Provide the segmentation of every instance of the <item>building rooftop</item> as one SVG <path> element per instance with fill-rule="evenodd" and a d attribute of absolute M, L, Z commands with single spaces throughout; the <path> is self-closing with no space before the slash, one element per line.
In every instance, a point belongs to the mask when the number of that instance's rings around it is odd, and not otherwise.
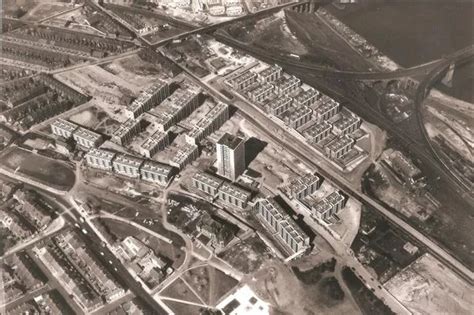
<path fill-rule="evenodd" d="M 230 148 L 230 149 L 234 149 L 238 147 L 243 141 L 244 143 L 244 139 L 230 134 L 229 133 L 225 133 L 217 142 L 218 144 L 223 145 Z"/>
<path fill-rule="evenodd" d="M 252 193 L 234 185 L 230 183 L 224 182 L 219 190 L 219 191 L 231 195 L 235 198 L 241 200 L 246 201 L 250 199 Z"/>
<path fill-rule="evenodd" d="M 248 92 L 252 95 L 255 96 L 257 96 L 266 92 L 269 90 L 273 90 L 273 85 L 266 83 L 268 84 L 260 84 L 256 86 L 256 88 Z"/>
<path fill-rule="evenodd" d="M 333 124 L 334 129 L 343 130 L 354 124 L 359 123 L 361 120 L 361 118 L 357 116 L 353 115 L 342 115 L 341 119 L 340 119 Z"/>
<path fill-rule="evenodd" d="M 102 136 L 99 134 L 89 130 L 82 127 L 80 127 L 74 132 L 74 136 L 80 137 L 94 142 L 100 140 Z"/>
<path fill-rule="evenodd" d="M 168 84 L 168 83 L 160 79 L 156 79 L 158 80 L 151 86 L 142 92 L 127 108 L 129 111 L 134 112 L 144 104 L 158 92 L 165 86 Z"/>
<path fill-rule="evenodd" d="M 215 189 L 217 189 L 223 184 L 224 180 L 210 174 L 203 172 L 197 172 L 192 178 L 196 180 L 202 182 L 214 188 Z"/>
<path fill-rule="evenodd" d="M 332 129 L 332 125 L 325 121 L 324 121 L 320 123 L 316 123 L 312 125 L 303 131 L 304 136 L 315 137 L 328 130 Z"/>
<path fill-rule="evenodd" d="M 76 124 L 60 118 L 59 118 L 55 120 L 51 125 L 68 131 L 72 133 L 73 132 L 79 127 L 77 124 Z"/>
<path fill-rule="evenodd" d="M 168 133 L 167 132 L 163 132 L 157 131 L 143 142 L 140 146 L 141 148 L 145 150 L 149 150 L 153 148 L 161 142 L 159 141 L 161 141 L 168 136 Z"/>
<path fill-rule="evenodd" d="M 271 75 L 276 72 L 281 71 L 282 71 L 282 69 L 281 67 L 277 65 L 273 65 L 266 68 L 258 73 L 260 77 L 266 77 Z"/>
<path fill-rule="evenodd" d="M 330 98 L 326 101 L 321 101 L 321 99 L 318 103 L 318 106 L 314 109 L 314 113 L 319 116 L 339 106 L 339 103 L 334 100 Z"/>
<path fill-rule="evenodd" d="M 341 202 L 345 199 L 343 195 L 341 195 L 339 191 L 336 191 L 332 193 L 325 198 L 327 201 L 333 205 L 335 205 Z"/>
<path fill-rule="evenodd" d="M 257 76 L 257 74 L 251 71 L 247 71 L 245 72 L 244 72 L 239 76 L 236 77 L 232 80 L 233 82 L 238 84 L 250 79 Z"/>
<path fill-rule="evenodd" d="M 86 156 L 89 156 L 103 159 L 112 160 L 116 154 L 115 152 L 103 149 L 92 148 L 87 152 Z"/>
<path fill-rule="evenodd" d="M 117 154 L 116 158 L 114 159 L 114 163 L 120 164 L 127 165 L 131 167 L 140 167 L 144 160 L 140 158 L 136 157 L 126 154 Z"/>
<path fill-rule="evenodd" d="M 327 148 L 331 151 L 335 152 L 339 151 L 343 149 L 348 145 L 353 143 L 354 141 L 355 140 L 346 136 L 341 137 L 337 138 L 328 145 L 327 144 Z"/>
<path fill-rule="evenodd" d="M 280 115 L 282 119 L 287 119 L 291 121 L 296 120 L 300 118 L 305 115 L 312 113 L 312 109 L 306 106 L 302 106 L 298 107 L 291 106 L 289 109 Z"/>
<path fill-rule="evenodd" d="M 171 173 L 173 168 L 170 166 L 165 164 L 150 160 L 146 160 L 143 164 L 141 168 L 141 170 L 155 173 L 162 175 L 167 176 Z"/>
<path fill-rule="evenodd" d="M 112 136 L 115 137 L 121 138 L 126 134 L 132 129 L 142 122 L 138 119 L 129 119 L 123 123 L 114 131 Z"/>
<path fill-rule="evenodd" d="M 294 99 L 295 102 L 299 103 L 303 103 L 310 99 L 319 95 L 319 92 L 313 88 L 311 88 L 298 94 Z"/>

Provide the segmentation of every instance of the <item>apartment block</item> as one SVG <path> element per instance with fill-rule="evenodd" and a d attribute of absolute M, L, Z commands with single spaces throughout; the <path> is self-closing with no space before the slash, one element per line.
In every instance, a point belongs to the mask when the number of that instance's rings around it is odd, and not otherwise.
<path fill-rule="evenodd" d="M 308 128 L 303 131 L 303 135 L 307 140 L 308 142 L 313 143 L 317 143 L 323 140 L 328 137 L 331 133 L 332 127 L 332 125 L 325 121 L 322 122 L 313 124 Z"/>
<path fill-rule="evenodd" d="M 273 87 L 271 84 L 265 83 L 266 84 L 259 85 L 254 89 L 248 91 L 248 97 L 254 102 L 261 102 L 263 101 L 270 96 L 273 92 Z"/>
<path fill-rule="evenodd" d="M 349 114 L 345 114 L 341 115 L 341 118 L 333 124 L 333 129 L 334 133 L 341 136 L 350 134 L 354 132 L 359 128 L 362 123 L 362 119 L 354 114 L 350 113 Z"/>
<path fill-rule="evenodd" d="M 334 100 L 328 97 L 323 97 L 318 104 L 318 105 L 314 110 L 314 115 L 315 119 L 319 122 L 330 119 L 338 113 L 340 109 L 340 104 Z"/>
<path fill-rule="evenodd" d="M 153 85 L 141 93 L 136 100 L 135 100 L 128 106 L 126 110 L 126 114 L 129 119 L 135 119 L 139 117 L 143 113 L 149 111 L 153 107 L 160 103 L 169 96 L 170 92 L 168 83 L 162 80 L 158 79 Z"/>
<path fill-rule="evenodd" d="M 273 65 L 263 70 L 258 73 L 258 80 L 262 83 L 270 83 L 275 81 L 282 77 L 283 71 L 281 67 L 277 65 Z"/>
<path fill-rule="evenodd" d="M 350 151 L 353 147 L 355 142 L 354 139 L 350 138 L 347 136 L 343 136 L 341 137 L 336 139 L 327 145 L 326 144 L 325 151 L 326 153 L 329 157 L 338 159 L 342 157 Z"/>
<path fill-rule="evenodd" d="M 312 112 L 311 108 L 307 107 L 291 107 L 287 111 L 280 115 L 280 117 L 284 122 L 287 125 L 295 130 L 304 125 L 312 119 Z"/>
<path fill-rule="evenodd" d="M 316 103 L 318 96 L 319 98 L 320 93 L 316 90 L 313 88 L 311 88 L 298 94 L 294 99 L 294 106 L 310 106 Z"/>
<path fill-rule="evenodd" d="M 112 163 L 114 172 L 118 174 L 133 178 L 140 178 L 140 168 L 143 162 L 143 160 L 139 158 L 126 154 L 117 154 L 115 158 Z"/>
<path fill-rule="evenodd" d="M 230 183 L 226 183 L 222 184 L 218 192 L 218 199 L 226 203 L 237 207 L 243 209 L 247 206 L 247 204 L 251 197 L 251 193 L 245 190 Z"/>
<path fill-rule="evenodd" d="M 172 167 L 168 165 L 149 160 L 142 163 L 140 170 L 140 176 L 142 180 L 154 183 L 165 186 L 169 183 L 172 175 Z"/>
<path fill-rule="evenodd" d="M 292 197 L 301 200 L 307 196 L 311 195 L 318 190 L 322 182 L 321 178 L 316 175 L 312 174 L 306 174 L 292 181 L 289 186 L 289 190 Z"/>
<path fill-rule="evenodd" d="M 257 81 L 257 74 L 251 71 L 247 71 L 237 77 L 232 79 L 230 82 L 232 86 L 235 90 L 243 90 L 249 87 L 249 86 Z"/>
<path fill-rule="evenodd" d="M 292 102 L 292 98 L 285 96 L 272 100 L 266 104 L 265 108 L 266 112 L 275 116 L 279 116 L 289 109 L 291 106 Z"/>
<path fill-rule="evenodd" d="M 188 144 L 184 144 L 179 147 L 174 155 L 170 160 L 169 164 L 174 167 L 178 168 L 180 170 L 184 168 L 184 167 L 198 158 L 199 154 L 199 150 L 197 145 Z"/>
<path fill-rule="evenodd" d="M 297 90 L 301 85 L 301 80 L 293 76 L 289 78 L 281 79 L 274 84 L 275 88 L 275 92 L 283 96 L 287 96 Z"/>
<path fill-rule="evenodd" d="M 224 103 L 220 102 L 210 110 L 203 118 L 199 120 L 190 132 L 185 135 L 186 142 L 193 144 L 197 144 L 203 139 L 217 130 L 229 119 L 229 106 Z"/>
<path fill-rule="evenodd" d="M 51 125 L 51 130 L 53 134 L 60 136 L 67 139 L 72 137 L 73 133 L 79 128 L 79 126 L 73 123 L 63 119 L 59 118 L 54 121 Z"/>
<path fill-rule="evenodd" d="M 214 198 L 218 195 L 219 191 L 219 189 L 222 185 L 224 182 L 224 180 L 210 174 L 202 172 L 198 172 L 192 177 L 193 186 L 199 190 L 213 197 Z"/>
<path fill-rule="evenodd" d="M 312 206 L 311 210 L 313 215 L 318 218 L 324 220 L 328 220 L 340 211 L 345 205 L 347 199 L 339 192 L 337 191 L 332 193 L 328 196 L 319 202 Z"/>
<path fill-rule="evenodd" d="M 129 119 L 122 124 L 113 132 L 112 137 L 112 141 L 122 146 L 127 144 L 131 141 L 133 137 L 139 133 L 141 129 L 141 120 L 137 119 Z"/>
<path fill-rule="evenodd" d="M 169 136 L 168 132 L 165 132 L 157 131 L 143 142 L 140 146 L 139 150 L 140 154 L 141 154 L 146 157 L 149 158 L 153 157 L 158 151 L 162 150 L 167 146 L 169 145 Z"/>
<path fill-rule="evenodd" d="M 115 152 L 110 151 L 102 149 L 98 149 L 94 148 L 90 150 L 89 150 L 85 156 L 85 160 L 86 160 L 88 166 L 95 168 L 104 170 L 111 171 L 113 167 L 112 162 L 116 154 Z"/>
<path fill-rule="evenodd" d="M 218 141 L 216 144 L 217 158 L 217 162 L 218 174 L 233 181 L 235 181 L 245 170 L 245 140 L 239 137 L 232 135 L 226 132 Z"/>
<path fill-rule="evenodd" d="M 96 147 L 102 142 L 102 136 L 99 134 L 89 130 L 82 127 L 77 128 L 73 133 L 73 138 L 76 142 L 76 143 L 85 148 L 88 149 Z"/>
<path fill-rule="evenodd" d="M 270 198 L 262 198 L 256 202 L 257 217 L 264 222 L 264 225 L 270 229 L 270 232 L 274 234 L 293 254 L 302 252 L 309 247 L 310 243 L 309 237 L 305 234 L 292 218 L 288 215 L 274 199 Z"/>

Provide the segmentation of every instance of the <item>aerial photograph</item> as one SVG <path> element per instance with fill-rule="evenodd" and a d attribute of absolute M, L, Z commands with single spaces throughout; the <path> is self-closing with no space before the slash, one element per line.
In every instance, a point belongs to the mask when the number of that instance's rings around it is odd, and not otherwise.
<path fill-rule="evenodd" d="M 474 315 L 474 0 L 1 0 L 0 75 L 0 315 L 402 315 Z"/>

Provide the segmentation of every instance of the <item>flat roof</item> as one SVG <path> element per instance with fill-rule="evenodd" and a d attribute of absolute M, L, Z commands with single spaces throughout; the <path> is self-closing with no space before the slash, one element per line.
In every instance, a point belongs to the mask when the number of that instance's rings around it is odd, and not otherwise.
<path fill-rule="evenodd" d="M 247 201 L 250 197 L 252 193 L 245 190 L 230 183 L 225 182 L 221 187 L 219 191 L 223 192 L 232 196 L 235 198 L 245 201 Z"/>
<path fill-rule="evenodd" d="M 336 152 L 340 150 L 353 143 L 354 141 L 355 140 L 346 136 L 344 136 L 342 137 L 336 138 L 335 140 L 328 145 L 327 146 L 328 149 L 334 152 Z"/>
<path fill-rule="evenodd" d="M 89 130 L 82 127 L 79 127 L 74 133 L 73 135 L 79 137 L 86 139 L 90 141 L 96 141 L 100 139 L 101 139 L 102 136 L 99 134 L 95 132 Z"/>
<path fill-rule="evenodd" d="M 171 173 L 172 169 L 172 167 L 163 163 L 158 162 L 149 160 L 147 160 L 142 164 L 141 169 L 141 171 L 146 171 L 156 173 L 167 176 Z"/>
<path fill-rule="evenodd" d="M 230 149 L 234 149 L 238 147 L 243 141 L 244 143 L 244 139 L 233 135 L 229 133 L 225 133 L 217 142 L 218 144 L 226 146 L 230 148 Z"/>
<path fill-rule="evenodd" d="M 140 158 L 127 154 L 123 154 L 119 153 L 121 154 L 117 154 L 116 158 L 115 158 L 113 163 L 122 164 L 133 167 L 140 167 L 144 160 Z"/>
<path fill-rule="evenodd" d="M 204 183 L 214 188 L 215 189 L 217 189 L 223 184 L 224 180 L 210 174 L 203 172 L 198 172 L 194 174 L 193 179 Z"/>
<path fill-rule="evenodd" d="M 55 120 L 51 125 L 61 129 L 68 130 L 66 131 L 72 132 L 78 128 L 79 126 L 76 124 L 66 120 L 59 118 Z"/>
<path fill-rule="evenodd" d="M 332 129 L 332 125 L 327 122 L 328 121 L 324 121 L 320 123 L 316 123 L 312 125 L 303 131 L 304 136 L 305 135 L 312 136 L 316 136 L 327 130 L 328 130 Z"/>
<path fill-rule="evenodd" d="M 93 148 L 86 153 L 86 156 L 89 156 L 102 159 L 111 160 L 113 159 L 116 154 L 115 152 L 103 149 Z"/>

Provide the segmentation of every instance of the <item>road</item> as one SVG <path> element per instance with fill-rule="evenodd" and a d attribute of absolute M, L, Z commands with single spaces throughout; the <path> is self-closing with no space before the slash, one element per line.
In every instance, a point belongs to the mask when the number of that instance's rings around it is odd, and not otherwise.
<path fill-rule="evenodd" d="M 365 205 L 376 210 L 391 222 L 427 248 L 429 252 L 439 259 L 470 283 L 474 283 L 474 276 L 473 272 L 440 246 L 376 201 L 356 188 L 342 175 L 331 168 L 321 168 L 318 162 L 314 159 L 315 155 L 314 149 L 310 147 L 307 143 L 289 133 L 280 125 L 276 123 L 257 107 L 247 102 L 240 101 L 233 104 L 241 111 L 243 117 L 263 131 L 276 145 L 285 148 L 296 157 L 303 162 L 314 169 L 321 175 L 332 182 L 350 196 Z M 211 85 L 203 82 L 191 72 L 185 68 L 181 68 L 186 72 L 215 96 L 227 103 L 233 103 L 229 99 Z"/>

